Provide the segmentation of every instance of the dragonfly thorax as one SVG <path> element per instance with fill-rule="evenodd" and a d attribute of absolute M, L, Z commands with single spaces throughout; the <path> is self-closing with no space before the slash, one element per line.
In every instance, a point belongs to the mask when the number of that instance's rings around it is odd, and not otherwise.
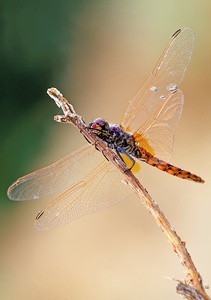
<path fill-rule="evenodd" d="M 133 152 L 135 146 L 135 142 L 133 136 L 130 134 L 124 131 L 119 125 L 113 124 L 109 124 L 106 120 L 101 118 L 97 118 L 91 123 L 90 123 L 88 127 L 100 138 L 106 142 L 109 148 L 119 151 L 117 150 L 121 149 L 129 153 Z"/>

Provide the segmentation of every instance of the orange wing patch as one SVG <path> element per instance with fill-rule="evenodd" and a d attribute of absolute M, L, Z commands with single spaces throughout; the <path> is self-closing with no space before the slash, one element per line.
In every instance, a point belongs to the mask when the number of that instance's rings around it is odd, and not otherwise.
<path fill-rule="evenodd" d="M 155 154 L 154 150 L 153 149 L 149 144 L 148 140 L 147 139 L 142 136 L 144 135 L 135 132 L 133 135 L 133 137 L 135 141 L 138 146 L 143 148 L 148 152 L 154 156 Z"/>

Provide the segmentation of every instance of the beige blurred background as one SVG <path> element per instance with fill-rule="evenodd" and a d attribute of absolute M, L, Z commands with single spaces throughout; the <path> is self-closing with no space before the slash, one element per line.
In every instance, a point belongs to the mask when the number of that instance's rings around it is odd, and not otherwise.
<path fill-rule="evenodd" d="M 210 35 L 211 21 L 211 2 L 191 0 L 131 1 L 82 1 L 73 18 L 73 11 L 65 11 L 66 24 L 63 28 L 62 39 L 54 46 L 65 47 L 66 55 L 63 69 L 57 74 L 57 65 L 53 68 L 54 75 L 50 82 L 46 78 L 41 102 L 37 104 L 34 111 L 22 109 L 21 127 L 37 127 L 29 124 L 39 117 L 40 132 L 45 129 L 44 118 L 48 123 L 49 129 L 41 144 L 35 143 L 40 155 L 31 152 L 30 143 L 33 138 L 29 131 L 25 136 L 26 144 L 20 144 L 16 134 L 15 118 L 10 139 L 10 153 L 5 160 L 10 169 L 7 179 L 1 179 L 5 184 L 2 198 L 5 204 L 2 208 L 0 233 L 1 237 L 0 250 L 0 291 L 1 299 L 9 300 L 60 299 L 84 300 L 151 299 L 180 299 L 175 292 L 176 283 L 166 277 L 184 278 L 183 270 L 169 243 L 150 215 L 135 196 L 115 206 L 94 214 L 89 215 L 65 226 L 47 232 L 36 232 L 33 227 L 33 221 L 38 211 L 46 206 L 54 198 L 50 197 L 30 202 L 10 202 L 5 195 L 7 186 L 19 176 L 55 161 L 85 142 L 78 132 L 70 126 L 57 124 L 53 120 L 53 116 L 61 112 L 45 94 L 47 88 L 54 85 L 73 103 L 77 112 L 83 115 L 88 122 L 99 116 L 107 118 L 111 122 L 119 122 L 123 111 L 127 103 L 150 73 L 171 35 L 179 28 L 187 26 L 193 27 L 195 31 L 195 45 L 192 59 L 181 87 L 185 95 L 185 101 L 183 115 L 175 137 L 174 150 L 171 162 L 202 177 L 206 183 L 202 185 L 177 179 L 148 166 L 143 166 L 144 175 L 143 184 L 160 207 L 183 240 L 187 241 L 187 247 L 205 283 L 211 284 L 211 214 L 210 157 L 211 103 L 210 99 L 211 65 L 211 39 Z M 42 34 L 40 20 L 35 20 L 39 25 L 37 35 Z M 11 167 L 11 158 L 16 158 L 16 167 Z M 23 95 L 29 102 L 31 95 Z M 17 158 L 16 149 L 20 149 L 20 153 Z M 48 25 L 43 14 L 43 23 Z M 19 22 L 28 22 L 20 18 Z M 35 13 L 31 18 L 38 18 Z M 22 158 L 21 149 L 25 153 Z M 72 42 L 68 45 L 69 37 Z M 29 159 L 27 164 L 24 157 Z M 57 22 L 55 15 L 53 22 Z"/>

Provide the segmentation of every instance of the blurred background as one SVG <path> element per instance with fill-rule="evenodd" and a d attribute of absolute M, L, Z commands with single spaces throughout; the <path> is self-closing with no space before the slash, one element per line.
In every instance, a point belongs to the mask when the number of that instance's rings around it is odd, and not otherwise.
<path fill-rule="evenodd" d="M 84 143 L 84 139 L 73 127 L 53 122 L 53 116 L 62 112 L 47 95 L 45 90 L 52 86 L 56 87 L 65 95 L 87 122 L 101 116 L 118 124 L 127 103 L 150 73 L 170 37 L 177 29 L 187 26 L 194 27 L 196 40 L 192 59 L 181 87 L 185 95 L 184 111 L 175 139 L 173 156 L 171 162 L 202 177 L 206 183 L 202 185 L 177 179 L 149 166 L 143 166 L 143 184 L 163 211 L 183 240 L 187 241 L 187 247 L 205 283 L 211 283 L 211 238 L 210 159 L 209 155 L 211 120 L 210 82 L 211 74 L 211 39 L 210 35 L 211 21 L 211 2 L 194 0 L 178 1 L 166 0 L 96 1 L 92 0 L 28 1 L 7 0 L 0 2 L 0 27 L 1 103 L 0 210 L 0 295 L 3 300 L 66 299 L 99 299 L 104 300 L 131 299 L 178 299 L 175 289 L 176 283 L 166 277 L 184 278 L 183 270 L 169 243 L 136 196 L 106 210 L 82 218 L 65 226 L 50 231 L 36 232 L 32 226 L 36 214 L 52 200 L 53 196 L 35 201 L 13 202 L 6 197 L 7 187 L 20 176 L 53 162 Z"/>

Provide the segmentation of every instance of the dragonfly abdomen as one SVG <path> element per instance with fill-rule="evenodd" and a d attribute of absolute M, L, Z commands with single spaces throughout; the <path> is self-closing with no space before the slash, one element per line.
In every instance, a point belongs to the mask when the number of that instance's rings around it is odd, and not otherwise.
<path fill-rule="evenodd" d="M 155 157 L 153 157 L 148 160 L 146 160 L 146 163 L 153 166 L 157 167 L 160 170 L 167 172 L 167 173 L 180 178 L 189 180 L 202 183 L 205 181 L 200 177 L 196 175 L 191 173 L 192 172 L 187 171 L 175 166 L 168 163 Z"/>
<path fill-rule="evenodd" d="M 134 156 L 150 165 L 155 167 L 167 173 L 180 178 L 197 182 L 202 183 L 204 183 L 204 180 L 200 177 L 187 171 L 175 166 L 168 163 L 152 155 L 143 148 L 139 147 L 137 147 L 134 152 L 135 154 Z"/>

